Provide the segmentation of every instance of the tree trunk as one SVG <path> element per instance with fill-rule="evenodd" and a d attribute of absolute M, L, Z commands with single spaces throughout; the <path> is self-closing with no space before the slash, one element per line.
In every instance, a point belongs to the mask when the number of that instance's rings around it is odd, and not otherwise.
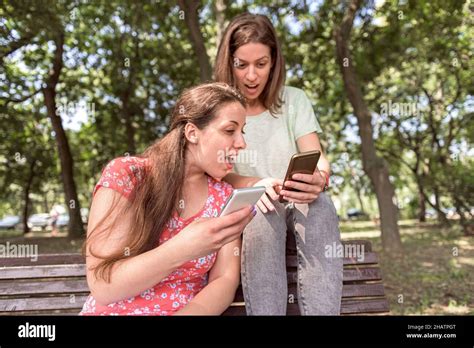
<path fill-rule="evenodd" d="M 133 126 L 133 115 L 130 109 L 130 89 L 128 89 L 121 95 L 122 109 L 122 117 L 123 117 L 126 129 L 127 148 L 128 154 L 132 155 L 136 153 L 136 148 L 134 136 L 135 136 L 135 130 Z M 131 86 L 127 87 L 128 88 Z"/>
<path fill-rule="evenodd" d="M 434 208 L 437 212 L 437 216 L 438 222 L 442 225 L 449 225 L 449 223 L 446 217 L 446 215 L 442 210 L 440 202 L 440 194 L 435 182 L 433 189 L 434 198 L 435 198 Z"/>
<path fill-rule="evenodd" d="M 190 40 L 198 59 L 200 70 L 200 76 L 201 82 L 210 81 L 212 78 L 212 71 L 210 62 L 204 43 L 204 39 L 199 26 L 199 22 L 198 9 L 200 5 L 200 0 L 178 0 L 178 4 L 185 13 L 185 22 L 188 28 Z"/>
<path fill-rule="evenodd" d="M 421 192 L 423 191 L 423 187 L 419 185 L 418 184 L 419 196 L 419 205 L 418 218 L 419 222 L 426 222 L 426 206 L 425 195 Z"/>
<path fill-rule="evenodd" d="M 28 221 L 30 202 L 29 195 L 32 184 L 35 174 L 36 159 L 35 160 L 34 158 L 30 164 L 30 169 L 29 173 L 25 187 L 24 196 L 23 222 L 23 234 L 25 234 L 29 232 L 29 228 L 27 222 Z"/>
<path fill-rule="evenodd" d="M 424 202 L 429 204 L 437 213 L 438 221 L 440 221 L 440 218 L 442 222 L 439 222 L 443 225 L 445 225 L 449 224 L 448 220 L 447 220 L 444 212 L 440 209 L 439 205 L 436 205 L 436 203 L 432 203 L 429 199 L 424 189 L 424 187 L 421 191 L 420 189 L 419 192 L 424 198 Z M 422 184 L 427 181 L 422 180 L 424 181 L 421 181 L 421 186 Z M 419 180 L 418 176 L 417 179 L 418 180 Z"/>
<path fill-rule="evenodd" d="M 60 116 L 57 115 L 55 99 L 56 93 L 56 88 L 63 64 L 62 58 L 64 39 L 64 33 L 60 32 L 55 41 L 56 46 L 53 67 L 45 87 L 42 89 L 49 118 L 50 118 L 55 135 L 61 166 L 61 176 L 63 183 L 66 201 L 68 207 L 70 219 L 68 229 L 70 238 L 79 237 L 84 235 L 84 230 L 80 213 L 80 205 L 77 194 L 73 173 L 73 160 L 65 131 L 64 130 Z"/>
<path fill-rule="evenodd" d="M 456 211 L 459 216 L 460 220 L 460 224 L 463 230 L 465 236 L 474 236 L 474 226 L 473 217 L 470 210 L 470 207 L 464 204 L 464 203 L 454 191 L 452 197 Z"/>
<path fill-rule="evenodd" d="M 413 169 L 413 173 L 415 176 L 415 178 L 418 190 L 419 205 L 418 214 L 418 218 L 419 222 L 426 222 L 426 202 L 427 200 L 423 185 L 425 181 L 424 180 L 424 175 L 419 173 L 418 171 L 419 163 L 422 161 L 418 160 L 419 156 L 418 152 L 415 152 L 415 153 L 417 157 L 417 167 Z"/>
<path fill-rule="evenodd" d="M 352 178 L 354 179 L 354 190 L 355 192 L 360 205 L 360 210 L 363 212 L 365 212 L 364 206 L 361 193 L 361 186 L 357 183 L 357 179 L 356 178 Z"/>
<path fill-rule="evenodd" d="M 389 252 L 402 253 L 402 246 L 397 222 L 398 216 L 398 210 L 393 201 L 394 197 L 394 188 L 389 179 L 389 173 L 385 161 L 377 156 L 373 136 L 373 129 L 371 123 L 371 116 L 367 106 L 363 98 L 362 91 L 358 82 L 356 74 L 351 61 L 351 53 L 349 47 L 350 34 L 356 12 L 361 4 L 361 0 L 352 0 L 349 5 L 340 26 L 335 28 L 334 34 L 336 42 L 336 58 L 341 71 L 347 96 L 353 108 L 358 121 L 359 131 L 361 141 L 363 166 L 374 187 L 377 199 L 380 215 L 382 241 L 383 249 Z"/>
<path fill-rule="evenodd" d="M 47 192 L 44 192 L 43 199 L 43 211 L 46 213 L 50 211 L 50 210 L 47 197 Z"/>

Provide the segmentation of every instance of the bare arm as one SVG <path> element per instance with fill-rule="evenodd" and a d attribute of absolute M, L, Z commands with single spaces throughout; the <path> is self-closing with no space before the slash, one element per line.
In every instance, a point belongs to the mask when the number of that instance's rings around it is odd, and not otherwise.
<path fill-rule="evenodd" d="M 262 179 L 257 177 L 242 176 L 235 173 L 229 173 L 222 179 L 232 185 L 235 188 L 243 188 L 255 186 L 253 185 L 260 180 Z"/>
<path fill-rule="evenodd" d="M 226 310 L 233 301 L 240 279 L 240 261 L 241 239 L 239 238 L 222 247 L 218 253 L 216 261 L 209 273 L 208 284 L 182 309 L 175 314 L 177 315 L 220 315 Z"/>

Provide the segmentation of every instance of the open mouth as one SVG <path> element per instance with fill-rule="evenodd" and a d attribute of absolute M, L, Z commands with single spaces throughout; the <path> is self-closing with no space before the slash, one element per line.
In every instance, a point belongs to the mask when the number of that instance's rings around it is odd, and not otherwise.
<path fill-rule="evenodd" d="M 225 157 L 225 162 L 228 169 L 232 169 L 233 166 L 236 161 L 236 155 L 229 155 Z"/>
<path fill-rule="evenodd" d="M 257 89 L 259 85 L 257 84 L 244 84 L 246 88 L 249 92 L 255 92 Z"/>
<path fill-rule="evenodd" d="M 236 160 L 236 157 L 238 156 L 234 155 L 229 155 L 225 157 L 227 163 L 229 163 L 234 164 Z"/>

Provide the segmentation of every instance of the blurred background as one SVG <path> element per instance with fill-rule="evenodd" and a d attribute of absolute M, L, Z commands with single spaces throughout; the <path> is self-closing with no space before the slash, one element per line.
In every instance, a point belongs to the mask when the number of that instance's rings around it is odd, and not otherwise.
<path fill-rule="evenodd" d="M 322 143 L 332 165 L 331 194 L 338 212 L 343 239 L 370 239 L 380 255 L 387 290 L 395 313 L 439 313 L 460 314 L 473 313 L 474 263 L 473 227 L 474 199 L 474 155 L 473 2 L 460 0 L 408 1 L 226 1 L 104 1 L 0 0 L 0 191 L 0 241 L 33 241 L 40 245 L 40 252 L 78 251 L 85 234 L 92 190 L 105 164 L 115 157 L 139 153 L 168 130 L 169 115 L 177 97 L 184 88 L 212 79 L 212 70 L 220 38 L 231 17 L 246 11 L 268 15 L 276 28 L 286 61 L 288 85 L 302 88 L 310 98 L 323 130 Z M 354 20 L 347 22 L 347 15 L 351 4 L 357 8 Z"/>

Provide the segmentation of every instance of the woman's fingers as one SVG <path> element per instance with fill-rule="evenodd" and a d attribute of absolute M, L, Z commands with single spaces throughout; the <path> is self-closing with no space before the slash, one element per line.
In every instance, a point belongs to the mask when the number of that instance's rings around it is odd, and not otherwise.
<path fill-rule="evenodd" d="M 234 240 L 239 237 L 249 222 L 253 219 L 254 215 L 253 209 L 252 208 L 252 212 L 243 219 L 238 222 L 235 224 L 221 230 L 220 232 L 221 242 L 220 240 L 221 245 L 224 245 Z M 256 211 L 255 209 L 255 213 L 256 215 Z"/>
<path fill-rule="evenodd" d="M 259 208 L 261 212 L 265 214 L 266 212 L 267 214 L 268 210 L 265 205 L 261 200 L 261 198 L 257 203 L 257 207 Z"/>
<path fill-rule="evenodd" d="M 314 185 L 318 183 L 317 179 L 314 174 L 307 174 L 299 173 L 297 174 L 293 174 L 291 177 L 292 180 L 296 180 L 300 182 L 306 183 L 312 185 Z"/>
<path fill-rule="evenodd" d="M 286 190 L 281 190 L 280 193 L 286 200 L 291 202 L 305 204 L 310 203 L 317 199 L 322 190 L 320 184 L 315 175 L 303 174 L 296 174 L 292 176 L 293 180 L 289 180 L 285 182 L 285 187 L 289 188 Z M 293 189 L 299 191 L 293 191 L 288 189 Z"/>
<path fill-rule="evenodd" d="M 243 208 L 225 216 L 217 217 L 219 218 L 213 219 L 213 221 L 214 227 L 218 230 L 220 230 L 239 223 L 251 214 L 253 210 L 253 206 L 249 205 L 249 206 Z"/>
<path fill-rule="evenodd" d="M 272 203 L 267 195 L 268 194 L 264 194 L 260 199 L 261 202 L 265 205 L 267 212 L 270 211 L 274 211 L 275 209 L 274 205 Z"/>
<path fill-rule="evenodd" d="M 283 190 L 280 193 L 286 200 L 291 202 L 298 203 L 310 203 L 316 199 L 317 199 L 318 195 L 318 194 L 314 193 L 300 192 L 293 191 Z"/>
<path fill-rule="evenodd" d="M 278 195 L 275 190 L 273 186 L 269 187 L 267 187 L 266 192 L 266 193 L 272 200 L 276 200 L 278 199 Z"/>
<path fill-rule="evenodd" d="M 290 180 L 285 182 L 285 187 L 297 190 L 306 193 L 319 193 L 322 189 L 318 186 L 300 182 L 292 181 Z"/>
<path fill-rule="evenodd" d="M 280 196 L 280 192 L 282 189 L 282 185 L 277 185 L 273 187 L 275 188 L 274 189 L 278 196 L 279 194 Z"/>

